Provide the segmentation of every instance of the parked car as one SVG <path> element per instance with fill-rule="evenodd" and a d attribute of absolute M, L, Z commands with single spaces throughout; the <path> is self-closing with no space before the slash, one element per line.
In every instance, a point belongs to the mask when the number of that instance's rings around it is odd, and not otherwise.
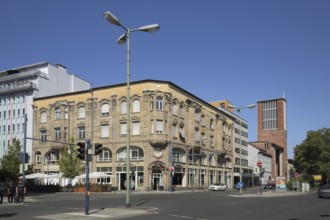
<path fill-rule="evenodd" d="M 215 183 L 209 186 L 209 188 L 210 191 L 225 191 L 227 187 L 225 187 L 227 186 L 221 183 Z"/>
<path fill-rule="evenodd" d="M 263 188 L 266 189 L 275 189 L 276 187 L 277 186 L 273 183 L 269 183 L 265 184 Z"/>
<path fill-rule="evenodd" d="M 320 187 L 319 186 L 317 193 L 318 197 L 321 198 L 328 198 L 326 197 L 330 198 L 330 185 L 324 185 Z"/>

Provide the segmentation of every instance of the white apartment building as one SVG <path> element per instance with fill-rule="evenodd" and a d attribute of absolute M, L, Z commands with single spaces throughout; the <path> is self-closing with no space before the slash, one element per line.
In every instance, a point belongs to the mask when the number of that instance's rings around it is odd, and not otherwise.
<path fill-rule="evenodd" d="M 84 80 L 73 74 L 69 73 L 65 67 L 59 64 L 55 65 L 55 66 L 47 62 L 42 62 L 8 70 L 0 71 L 0 160 L 6 154 L 8 146 L 12 144 L 12 140 L 15 138 L 20 141 L 22 147 L 24 143 L 24 129 L 26 126 L 26 137 L 33 137 L 33 99 L 42 97 L 90 89 L 92 84 Z M 26 143 L 26 151 L 31 157 L 32 153 L 32 140 L 28 139 Z M 25 123 L 25 113 L 27 116 L 27 123 L 25 127 Z"/>

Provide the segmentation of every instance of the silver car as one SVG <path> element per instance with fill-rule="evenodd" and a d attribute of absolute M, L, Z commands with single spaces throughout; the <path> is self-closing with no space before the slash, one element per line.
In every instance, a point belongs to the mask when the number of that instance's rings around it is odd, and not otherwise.
<path fill-rule="evenodd" d="M 317 194 L 319 198 L 326 198 L 326 197 L 330 198 L 330 185 L 324 185 L 322 186 L 318 189 Z"/>

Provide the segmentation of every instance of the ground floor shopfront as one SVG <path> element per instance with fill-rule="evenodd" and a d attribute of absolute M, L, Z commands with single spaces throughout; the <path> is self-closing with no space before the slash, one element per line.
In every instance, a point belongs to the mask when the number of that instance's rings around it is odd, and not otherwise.
<path fill-rule="evenodd" d="M 132 162 L 130 167 L 129 176 L 131 183 L 132 190 L 141 190 L 145 191 L 156 190 L 170 190 L 172 185 L 174 190 L 184 189 L 205 188 L 214 183 L 222 183 L 228 186 L 228 188 L 233 188 L 233 179 L 232 170 L 228 168 L 222 168 L 195 166 L 184 164 L 174 164 L 173 166 L 169 166 L 164 163 L 159 161 L 155 161 L 146 166 L 144 166 L 143 162 Z M 127 180 L 126 163 L 118 163 L 114 169 L 111 167 L 97 167 L 96 172 L 104 172 L 113 176 L 112 178 L 104 179 L 98 179 L 97 182 L 101 184 L 110 184 L 119 188 L 117 190 L 124 190 L 128 187 Z M 117 172 L 112 172 L 113 169 Z M 173 172 L 171 168 L 171 167 L 173 167 Z"/>

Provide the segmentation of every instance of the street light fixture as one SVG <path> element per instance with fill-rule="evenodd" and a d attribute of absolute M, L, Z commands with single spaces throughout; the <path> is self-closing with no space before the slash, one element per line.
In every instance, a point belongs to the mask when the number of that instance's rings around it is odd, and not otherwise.
<path fill-rule="evenodd" d="M 126 194 L 126 207 L 130 207 L 130 193 L 131 183 L 129 178 L 130 176 L 130 33 L 132 32 L 139 31 L 148 32 L 150 33 L 158 31 L 161 27 L 157 24 L 153 24 L 140 27 L 136 29 L 130 29 L 124 26 L 113 14 L 109 12 L 104 12 L 103 16 L 106 20 L 112 24 L 122 27 L 126 32 L 126 33 L 122 35 L 117 39 L 117 43 L 119 44 L 123 44 L 127 41 L 127 75 L 126 73 L 127 79 L 127 129 L 126 136 L 127 134 L 126 149 L 126 177 L 127 181 Z"/>
<path fill-rule="evenodd" d="M 243 107 L 239 107 L 232 105 L 227 105 L 227 107 L 231 108 L 235 108 L 239 114 L 239 121 L 240 129 L 239 134 L 240 138 L 239 149 L 239 173 L 240 183 L 242 183 L 242 165 L 241 161 L 242 141 L 241 131 L 242 129 L 242 123 L 241 110 L 245 108 L 249 108 L 251 109 L 257 106 L 255 104 L 251 104 Z M 240 195 L 242 195 L 242 187 L 240 187 Z"/>

